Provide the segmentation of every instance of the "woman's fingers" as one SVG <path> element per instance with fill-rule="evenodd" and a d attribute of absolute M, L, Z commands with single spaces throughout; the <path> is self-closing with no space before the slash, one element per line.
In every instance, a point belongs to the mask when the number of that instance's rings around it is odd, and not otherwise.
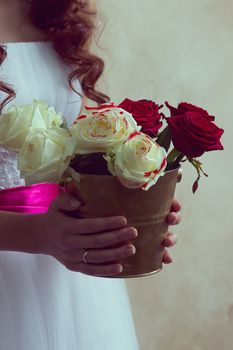
<path fill-rule="evenodd" d="M 162 244 L 163 244 L 164 247 L 171 247 L 175 245 L 178 239 L 177 235 L 173 233 L 168 233 L 164 239 Z M 163 262 L 164 264 L 168 264 L 172 263 L 173 260 L 171 256 L 169 251 L 166 249 L 165 249 L 163 257 Z"/>
<path fill-rule="evenodd" d="M 170 213 L 168 215 L 166 219 L 166 222 L 170 225 L 176 225 L 180 223 L 181 222 L 181 218 L 179 214 L 178 214 L 182 207 L 181 203 L 178 200 L 174 199 L 173 200 L 171 207 Z"/>
<path fill-rule="evenodd" d="M 113 261 L 117 261 L 128 257 L 134 255 L 136 251 L 135 247 L 131 244 L 127 244 L 127 245 L 112 249 L 101 250 L 93 250 L 89 251 L 86 257 L 88 263 L 95 263 L 99 264 L 100 263 L 104 263 Z"/>
<path fill-rule="evenodd" d="M 131 242 L 137 237 L 137 230 L 131 227 L 127 227 L 127 222 L 126 218 L 119 216 L 104 218 L 73 218 L 66 215 L 62 225 L 58 227 L 62 233 L 58 252 L 54 255 L 70 270 L 94 276 L 112 276 L 120 274 L 123 268 L 119 261 L 135 254 L 135 248 Z M 66 193 L 61 193 L 50 207 L 51 213 L 55 211 L 78 211 L 82 204 L 73 196 Z M 171 207 L 171 211 L 167 217 L 167 224 L 174 225 L 178 224 L 181 220 L 179 213 L 181 206 L 180 202 L 174 199 Z M 177 241 L 177 235 L 169 232 L 164 239 L 163 244 L 164 247 L 172 247 Z M 172 262 L 172 258 L 169 252 L 165 249 L 163 257 L 163 263 L 168 264 Z M 86 255 L 87 263 L 83 263 L 83 254 L 87 251 Z M 113 248 L 114 244 L 117 247 Z"/>
<path fill-rule="evenodd" d="M 86 261 L 90 264 L 99 264 L 103 263 L 116 262 L 120 260 L 128 257 L 134 255 L 136 251 L 135 247 L 131 244 L 126 244 L 124 245 L 116 248 L 96 250 L 92 249 L 93 250 L 86 250 L 86 257 L 85 255 Z M 85 250 L 79 251 L 75 250 L 71 252 L 70 251 L 67 257 L 70 261 L 76 262 L 83 262 L 83 255 L 85 251 Z"/>
<path fill-rule="evenodd" d="M 168 233 L 164 239 L 163 242 L 163 246 L 166 247 L 170 247 L 174 246 L 177 242 L 178 238 L 177 234 L 173 233 Z"/>
<path fill-rule="evenodd" d="M 82 273 L 93 276 L 97 276 L 101 277 L 112 276 L 120 274 L 123 270 L 123 268 L 121 264 L 100 265 L 80 263 L 67 263 L 66 266 L 69 270 Z"/>
<path fill-rule="evenodd" d="M 73 218 L 66 216 L 65 230 L 69 233 L 89 234 L 106 231 L 112 230 L 124 227 L 127 225 L 127 219 L 121 216 L 117 216 L 102 218 L 93 218 L 89 219 Z M 53 202 L 49 208 L 53 210 L 64 211 L 73 211 L 78 210 L 81 206 L 83 204 L 71 195 L 66 193 L 61 193 Z"/>
<path fill-rule="evenodd" d="M 81 205 L 81 202 L 77 199 L 71 195 L 66 193 L 62 192 L 52 203 L 50 206 L 50 209 L 54 210 L 63 211 L 74 211 L 79 209 Z"/>
<path fill-rule="evenodd" d="M 181 216 L 175 212 L 170 212 L 167 217 L 166 222 L 170 225 L 176 225 L 180 223 L 181 221 Z"/>
<path fill-rule="evenodd" d="M 163 262 L 164 264 L 168 264 L 172 263 L 173 260 L 168 250 L 165 250 L 164 253 L 163 258 Z"/>
<path fill-rule="evenodd" d="M 173 199 L 171 210 L 166 219 L 167 224 L 170 225 L 178 225 L 181 221 L 181 216 L 178 214 L 182 207 L 181 203 L 178 201 L 179 200 Z M 175 245 L 178 239 L 177 235 L 173 233 L 167 233 L 167 234 L 163 241 L 163 246 L 166 247 L 171 247 Z M 172 258 L 168 250 L 165 250 L 164 252 L 163 259 L 163 263 L 165 264 L 169 264 L 172 262 Z"/>
<path fill-rule="evenodd" d="M 77 249 L 81 248 L 86 249 L 91 249 L 102 248 L 110 246 L 115 244 L 122 243 L 129 240 L 137 238 L 137 229 L 130 227 L 126 227 L 119 230 L 115 230 L 108 232 L 91 235 L 75 235 L 67 236 L 65 240 L 65 247 L 68 249 Z"/>
<path fill-rule="evenodd" d="M 85 219 L 76 219 L 70 218 L 68 228 L 67 226 L 67 231 L 70 233 L 77 233 L 81 235 L 84 234 L 90 234 L 108 231 L 119 229 L 127 226 L 127 219 L 121 216 L 116 216 L 114 217 L 97 218 Z"/>
<path fill-rule="evenodd" d="M 180 203 L 177 199 L 173 199 L 172 205 L 171 208 L 171 212 L 177 212 L 181 211 L 182 207 L 181 201 Z"/>

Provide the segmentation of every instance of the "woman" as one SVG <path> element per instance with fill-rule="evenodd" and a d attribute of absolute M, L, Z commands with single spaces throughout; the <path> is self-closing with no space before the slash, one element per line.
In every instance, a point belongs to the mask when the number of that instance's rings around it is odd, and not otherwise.
<path fill-rule="evenodd" d="M 1 349 L 9 350 L 134 350 L 138 348 L 124 281 L 116 279 L 97 278 L 93 276 L 113 276 L 120 273 L 123 268 L 120 264 L 111 262 L 135 253 L 133 241 L 137 235 L 136 229 L 127 226 L 126 218 L 120 217 L 89 219 L 74 219 L 63 212 L 77 210 L 80 204 L 75 197 L 63 193 L 51 205 L 46 214 L 30 215 L 0 211 L 0 335 Z M 105 95 L 95 90 L 95 84 L 103 71 L 103 62 L 98 58 L 90 54 L 88 48 L 93 31 L 94 14 L 91 10 L 91 2 L 80 0 L 0 0 L 1 84 L 1 111 L 13 104 L 29 104 L 34 99 L 44 100 L 64 115 L 68 124 L 72 123 L 81 107 L 82 102 L 81 93 L 100 104 L 108 99 Z M 0 147 L 0 189 L 23 185 L 16 167 L 16 154 Z M 179 223 L 180 205 L 175 199 L 168 218 L 169 225 Z M 175 244 L 176 236 L 169 232 L 163 244 L 168 247 Z M 109 250 L 105 247 L 121 241 L 122 247 Z M 164 263 L 171 263 L 170 254 L 166 251 L 164 255 Z"/>

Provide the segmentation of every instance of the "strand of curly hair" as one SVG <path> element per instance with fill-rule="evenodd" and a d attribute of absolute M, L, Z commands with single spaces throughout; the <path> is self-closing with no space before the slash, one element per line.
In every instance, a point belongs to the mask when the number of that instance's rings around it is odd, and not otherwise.
<path fill-rule="evenodd" d="M 72 65 L 73 70 L 67 78 L 70 86 L 77 94 L 74 85 L 75 80 L 79 78 L 83 91 L 84 95 L 100 104 L 109 101 L 108 96 L 96 90 L 95 86 L 104 69 L 104 64 L 103 60 L 89 52 L 88 45 L 93 35 L 95 28 L 95 21 L 96 13 L 89 8 L 90 0 L 29 0 L 31 5 L 30 12 L 30 18 L 33 25 L 38 29 L 45 34 L 48 40 L 52 42 L 54 48 L 62 60 L 67 64 Z M 16 94 L 12 86 L 4 82 L 0 82 L 0 91 L 7 95 L 0 104 L 0 110 L 1 112 L 5 105 L 15 98 Z M 3 44 L 0 48 L 0 66 L 7 57 L 6 49 Z"/>

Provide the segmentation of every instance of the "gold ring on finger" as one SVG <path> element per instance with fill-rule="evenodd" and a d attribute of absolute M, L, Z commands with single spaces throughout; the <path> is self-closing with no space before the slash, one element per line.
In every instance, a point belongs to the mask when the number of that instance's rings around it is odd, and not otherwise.
<path fill-rule="evenodd" d="M 85 264 L 88 264 L 87 256 L 88 254 L 88 250 L 86 250 L 83 254 L 82 259 Z"/>

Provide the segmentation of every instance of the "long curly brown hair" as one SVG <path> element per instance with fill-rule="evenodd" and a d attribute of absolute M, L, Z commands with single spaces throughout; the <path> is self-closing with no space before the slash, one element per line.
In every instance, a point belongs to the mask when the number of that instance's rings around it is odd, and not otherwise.
<path fill-rule="evenodd" d="M 102 73 L 104 68 L 104 64 L 103 60 L 89 52 L 88 45 L 93 35 L 95 28 L 95 22 L 96 12 L 90 9 L 90 0 L 27 0 L 30 4 L 30 19 L 35 28 L 36 28 L 45 34 L 49 41 L 53 42 L 53 46 L 63 61 L 75 68 L 68 77 L 68 81 L 71 88 L 78 93 L 74 87 L 74 82 L 77 78 L 81 83 L 84 95 L 98 103 L 103 103 L 109 100 L 108 96 L 96 90 L 95 86 Z M 15 98 L 15 93 L 13 87 L 3 82 L 0 82 L 0 90 L 7 95 L 0 103 L 0 112 L 8 102 Z M 7 57 L 6 49 L 3 44 L 0 48 L 0 66 Z"/>

